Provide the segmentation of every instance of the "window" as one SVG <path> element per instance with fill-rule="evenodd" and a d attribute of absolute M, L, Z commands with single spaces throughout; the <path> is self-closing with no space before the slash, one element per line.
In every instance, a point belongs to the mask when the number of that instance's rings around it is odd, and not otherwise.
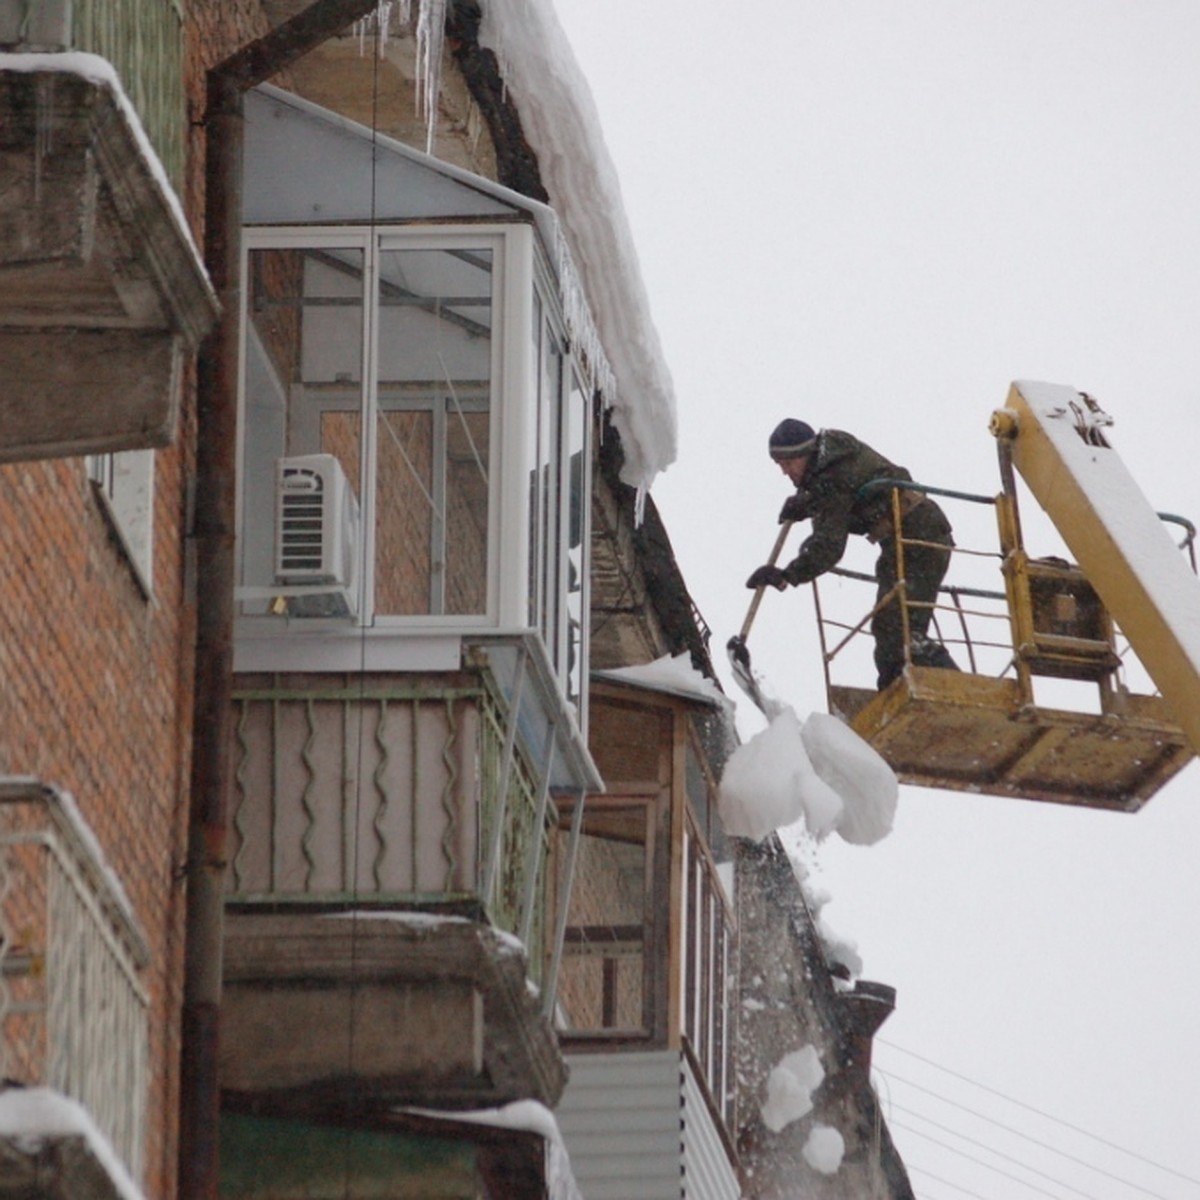
<path fill-rule="evenodd" d="M 588 513 L 591 405 L 580 367 L 565 338 L 560 303 L 530 225 L 247 230 L 242 427 L 239 480 L 239 608 L 241 627 L 291 638 L 318 630 L 325 639 L 371 627 L 380 636 L 432 632 L 526 631 L 538 634 L 565 696 L 579 710 L 586 653 Z"/>
<path fill-rule="evenodd" d="M 558 986 L 559 1012 L 565 1034 L 649 1034 L 654 1026 L 648 978 L 647 938 L 653 928 L 650 863 L 654 857 L 650 802 L 610 802 L 590 797 L 585 811 L 570 900 Z"/>
<path fill-rule="evenodd" d="M 715 867 L 689 816 L 684 842 L 684 887 L 682 954 L 682 1029 L 711 1094 L 726 1121 L 731 1125 L 734 1088 L 730 1084 L 731 1021 L 735 1014 L 736 986 L 733 976 L 732 921 Z"/>
<path fill-rule="evenodd" d="M 87 456 L 87 470 L 104 510 L 146 596 L 151 596 L 153 589 L 153 558 L 154 452 L 149 449 Z"/>

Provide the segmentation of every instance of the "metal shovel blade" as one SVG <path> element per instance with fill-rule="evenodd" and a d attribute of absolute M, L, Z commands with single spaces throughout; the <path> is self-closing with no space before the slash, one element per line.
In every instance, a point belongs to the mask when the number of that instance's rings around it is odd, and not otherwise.
<path fill-rule="evenodd" d="M 757 680 L 752 670 L 749 653 L 744 636 L 736 635 L 727 642 L 727 649 L 734 678 L 738 685 L 756 707 L 766 715 L 771 716 L 768 705 L 760 690 Z"/>

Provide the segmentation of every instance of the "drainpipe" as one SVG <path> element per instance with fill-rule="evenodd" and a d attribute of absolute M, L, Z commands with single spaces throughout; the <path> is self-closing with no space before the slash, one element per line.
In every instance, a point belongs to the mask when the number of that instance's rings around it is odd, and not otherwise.
<path fill-rule="evenodd" d="M 240 227 L 242 203 L 243 95 L 247 90 L 284 70 L 299 57 L 376 9 L 378 0 L 320 0 L 234 55 L 209 72 L 207 84 L 204 260 L 222 309 L 220 322 L 204 343 L 198 359 L 197 446 L 193 535 L 198 588 L 191 788 L 187 865 L 186 942 L 182 1028 L 178 1193 L 179 1200 L 216 1200 L 218 1192 L 220 1091 L 218 1073 L 224 878 L 226 866 L 231 772 L 236 454 L 240 296 Z"/>

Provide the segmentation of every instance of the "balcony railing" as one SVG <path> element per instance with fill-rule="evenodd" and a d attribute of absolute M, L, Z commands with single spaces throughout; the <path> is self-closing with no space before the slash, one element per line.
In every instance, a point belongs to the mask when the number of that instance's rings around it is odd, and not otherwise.
<path fill-rule="evenodd" d="M 122 887 L 106 864 L 96 841 L 68 795 L 31 780 L 0 780 L 0 1076 L 54 1089 L 81 1103 L 135 1180 L 141 1178 L 147 1083 L 148 995 L 139 975 L 150 955 Z"/>
<path fill-rule="evenodd" d="M 544 869 L 550 824 L 534 773 L 517 747 L 500 701 L 482 682 L 432 688 L 414 685 L 411 677 L 378 675 L 332 682 L 329 676 L 289 676 L 286 684 L 242 676 L 236 694 L 234 835 L 226 894 L 238 904 L 280 903 L 398 907 L 454 907 L 481 915 L 528 944 L 531 971 L 538 976 L 542 962 Z"/>
<path fill-rule="evenodd" d="M 185 101 L 183 87 L 183 18 L 180 0 L 73 0 L 73 47 L 103 56 L 114 65 L 158 155 L 177 190 L 181 186 L 185 151 Z"/>

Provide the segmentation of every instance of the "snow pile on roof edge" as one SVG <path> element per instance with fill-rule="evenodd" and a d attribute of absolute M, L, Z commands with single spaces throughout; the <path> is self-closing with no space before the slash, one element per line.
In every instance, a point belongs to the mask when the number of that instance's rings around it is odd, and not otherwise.
<path fill-rule="evenodd" d="M 607 356 L 618 381 L 618 395 L 608 398 L 625 455 L 622 481 L 647 491 L 658 473 L 674 462 L 677 452 L 677 420 L 674 388 L 652 317 L 616 172 L 605 142 L 592 95 L 550 0 L 491 0 L 484 7 L 480 38 L 499 57 L 506 83 L 521 106 L 522 128 L 537 155 L 542 178 L 566 233 Z"/>

